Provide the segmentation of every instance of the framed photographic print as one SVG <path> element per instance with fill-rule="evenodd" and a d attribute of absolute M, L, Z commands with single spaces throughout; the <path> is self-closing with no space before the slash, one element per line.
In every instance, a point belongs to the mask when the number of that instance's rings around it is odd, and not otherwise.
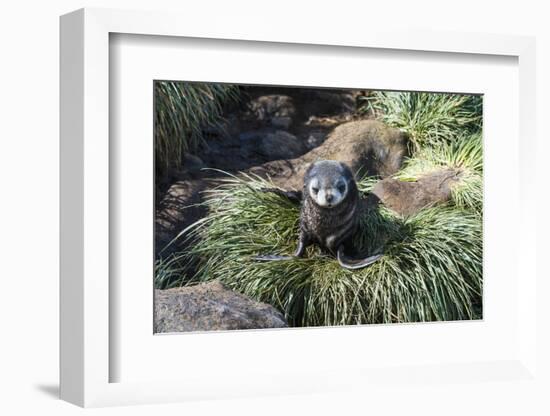
<path fill-rule="evenodd" d="M 155 332 L 169 332 L 348 325 L 482 319 L 482 231 L 483 203 L 482 96 L 463 94 L 267 86 L 177 81 L 154 81 L 155 140 Z"/>
<path fill-rule="evenodd" d="M 239 36 L 226 27 L 207 28 L 172 14 L 86 9 L 61 17 L 61 397 L 82 407 L 361 389 L 388 395 L 388 390 L 458 381 L 480 388 L 488 383 L 536 383 L 536 287 L 534 222 L 528 170 L 534 159 L 534 39 L 511 36 L 410 32 L 371 27 L 359 37 L 352 30 L 338 34 L 281 32 L 269 26 Z"/>

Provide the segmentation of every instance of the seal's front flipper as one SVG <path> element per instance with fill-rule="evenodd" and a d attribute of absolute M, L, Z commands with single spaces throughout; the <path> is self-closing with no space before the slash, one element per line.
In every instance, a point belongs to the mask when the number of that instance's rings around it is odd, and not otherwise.
<path fill-rule="evenodd" d="M 286 191 L 276 188 L 262 188 L 260 192 L 264 192 L 269 193 L 267 192 L 273 193 L 286 198 L 295 203 L 300 203 L 302 199 L 302 191 Z"/>
<path fill-rule="evenodd" d="M 374 255 L 366 258 L 358 259 L 351 258 L 345 255 L 343 246 L 339 246 L 337 253 L 337 260 L 341 267 L 352 270 L 359 269 L 366 267 L 373 263 L 382 257 L 382 254 Z"/>
<path fill-rule="evenodd" d="M 251 259 L 258 261 L 276 261 L 291 260 L 295 258 L 294 256 L 290 256 L 272 255 L 264 255 L 260 256 L 255 256 Z"/>

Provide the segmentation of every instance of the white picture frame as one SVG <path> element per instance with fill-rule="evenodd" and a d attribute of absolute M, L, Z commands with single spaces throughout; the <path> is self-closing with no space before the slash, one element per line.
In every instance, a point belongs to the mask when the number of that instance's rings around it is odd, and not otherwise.
<path fill-rule="evenodd" d="M 401 31 L 392 27 L 363 29 L 359 34 L 352 29 L 329 35 L 321 29 L 304 33 L 290 29 L 283 32 L 267 24 L 242 34 L 235 33 L 230 24 L 207 27 L 200 20 L 186 19 L 178 14 L 96 9 L 82 9 L 61 18 L 61 321 L 60 358 L 61 398 L 81 406 L 98 406 L 176 401 L 220 397 L 243 397 L 271 394 L 291 394 L 367 388 L 384 390 L 384 386 L 417 381 L 426 389 L 435 380 L 460 380 L 480 387 L 484 381 L 506 381 L 523 385 L 527 381 L 538 384 L 536 353 L 537 343 L 535 245 L 536 218 L 531 213 L 536 202 L 528 172 L 535 159 L 535 43 L 533 38 L 503 35 Z M 131 382 L 113 381 L 111 369 L 114 361 L 120 359 L 112 348 L 111 315 L 115 308 L 109 277 L 112 265 L 110 257 L 110 172 L 113 168 L 109 150 L 109 105 L 110 93 L 109 56 L 110 34 L 120 34 L 277 43 L 282 50 L 291 45 L 330 45 L 337 48 L 417 51 L 452 54 L 504 56 L 517 58 L 519 93 L 518 136 L 521 141 L 518 157 L 517 195 L 518 241 L 516 270 L 523 270 L 515 299 L 514 319 L 517 327 L 513 340 L 518 344 L 494 360 L 483 359 L 457 363 L 443 360 L 437 363 L 418 362 L 414 367 L 362 366 L 321 368 L 318 372 L 296 368 L 294 373 L 252 372 L 252 366 L 261 367 L 261 363 L 241 367 L 243 372 L 251 371 L 257 378 L 232 383 L 225 373 L 212 380 L 212 373 L 163 380 Z M 328 328 L 302 334 L 303 343 L 321 339 L 335 329 Z M 270 331 L 268 337 L 282 337 L 289 332 Z M 252 339 L 259 333 L 248 332 L 239 342 Z M 216 334 L 217 341 L 229 334 Z M 497 390 L 488 391 L 498 400 Z M 461 331 L 457 325 L 447 331 Z M 413 331 L 415 327 L 410 326 L 402 331 Z"/>

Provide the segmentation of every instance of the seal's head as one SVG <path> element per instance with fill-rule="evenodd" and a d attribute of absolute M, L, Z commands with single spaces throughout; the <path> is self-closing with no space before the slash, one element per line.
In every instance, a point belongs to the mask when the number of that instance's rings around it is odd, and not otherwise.
<path fill-rule="evenodd" d="M 319 206 L 325 208 L 332 208 L 337 206 L 345 200 L 350 192 L 356 189 L 354 177 L 350 169 L 342 162 L 331 160 L 323 160 L 312 163 L 306 172 L 304 179 L 304 190 L 313 201 Z"/>

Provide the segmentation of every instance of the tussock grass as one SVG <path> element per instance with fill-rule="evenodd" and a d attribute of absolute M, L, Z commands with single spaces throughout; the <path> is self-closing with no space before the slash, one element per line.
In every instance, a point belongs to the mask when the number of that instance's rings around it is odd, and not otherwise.
<path fill-rule="evenodd" d="M 382 248 L 385 257 L 367 268 L 353 271 L 342 269 L 334 258 L 313 247 L 308 247 L 306 258 L 276 262 L 259 262 L 252 260 L 252 256 L 260 254 L 291 254 L 296 247 L 298 231 L 299 207 L 281 196 L 259 192 L 260 187 L 273 186 L 260 178 L 247 176 L 243 178 L 229 177 L 218 188 L 211 190 L 206 203 L 209 208 L 209 215 L 186 232 L 188 238 L 199 237 L 189 251 L 180 255 L 178 262 L 199 260 L 195 281 L 221 280 L 235 290 L 279 308 L 292 326 L 307 326 L 467 319 L 477 317 L 473 306 L 481 297 L 482 255 L 481 222 L 475 214 L 455 206 L 438 207 L 425 210 L 414 216 L 404 219 L 383 208 L 367 210 L 362 216 L 360 231 L 356 237 L 355 245 L 368 254 Z"/>
<path fill-rule="evenodd" d="M 439 93 L 374 91 L 366 98 L 362 107 L 364 111 L 372 111 L 378 119 L 392 126 L 406 131 L 409 135 L 413 153 L 426 146 L 435 147 L 442 144 L 453 142 L 456 135 L 480 131 L 482 122 L 482 96 Z"/>
<path fill-rule="evenodd" d="M 157 166 L 162 169 L 171 166 L 177 166 L 181 163 L 183 152 L 195 150 L 203 140 L 203 130 L 208 129 L 221 129 L 222 111 L 224 103 L 238 98 L 238 87 L 233 85 L 212 83 L 201 83 L 162 81 L 157 81 L 154 86 L 155 102 L 155 152 Z"/>

